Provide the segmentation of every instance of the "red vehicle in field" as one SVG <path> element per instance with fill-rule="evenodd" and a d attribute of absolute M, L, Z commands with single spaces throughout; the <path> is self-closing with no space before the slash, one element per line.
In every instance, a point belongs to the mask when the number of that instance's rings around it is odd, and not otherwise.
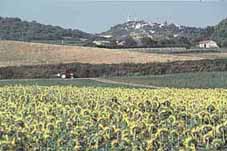
<path fill-rule="evenodd" d="M 57 75 L 58 78 L 67 79 L 73 79 L 74 77 L 74 73 L 70 70 L 66 70 L 65 72 L 59 73 Z"/>

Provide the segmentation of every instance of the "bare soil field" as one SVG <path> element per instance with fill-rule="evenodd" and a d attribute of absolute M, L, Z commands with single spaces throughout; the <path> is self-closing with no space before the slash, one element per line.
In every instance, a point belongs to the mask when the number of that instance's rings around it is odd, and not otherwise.
<path fill-rule="evenodd" d="M 116 50 L 100 48 L 81 47 L 75 46 L 65 46 L 45 44 L 29 43 L 25 42 L 5 41 L 0 41 L 0 67 L 12 66 L 29 65 L 53 64 L 66 63 L 78 63 L 101 64 L 108 64 L 131 63 L 142 63 L 165 62 L 179 61 L 194 60 L 208 59 L 209 57 L 213 59 L 225 56 L 227 57 L 227 53 L 219 54 L 210 54 L 206 56 L 205 54 L 187 54 L 183 55 L 167 54 L 161 54 L 138 52 L 133 52 L 120 50 Z"/>

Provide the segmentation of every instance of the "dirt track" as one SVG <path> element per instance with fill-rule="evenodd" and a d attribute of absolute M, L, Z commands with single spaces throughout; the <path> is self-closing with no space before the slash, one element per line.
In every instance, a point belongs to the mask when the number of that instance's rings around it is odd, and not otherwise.
<path fill-rule="evenodd" d="M 160 88 L 161 87 L 151 86 L 151 85 L 137 84 L 132 83 L 120 82 L 110 80 L 98 78 L 89 78 L 87 79 L 93 80 L 99 82 L 111 84 L 116 84 L 130 86 L 135 87 L 150 88 L 154 88 L 152 89 L 156 88 Z"/>

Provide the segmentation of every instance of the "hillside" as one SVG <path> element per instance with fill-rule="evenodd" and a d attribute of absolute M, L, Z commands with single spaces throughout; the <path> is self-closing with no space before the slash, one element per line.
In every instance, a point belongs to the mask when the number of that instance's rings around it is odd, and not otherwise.
<path fill-rule="evenodd" d="M 162 47 L 190 47 L 194 45 L 201 39 L 207 39 L 207 29 L 205 28 L 188 27 L 172 24 L 174 23 L 168 24 L 167 22 L 163 24 L 162 23 L 148 22 L 142 20 L 140 21 L 131 21 L 111 27 L 110 30 L 107 31 L 101 34 L 101 36 L 108 37 L 110 37 L 117 40 L 117 44 L 122 45 L 128 47 Z"/>
<path fill-rule="evenodd" d="M 95 37 L 95 35 L 89 34 L 81 31 L 77 29 L 65 29 L 61 27 L 58 26 L 46 25 L 38 23 L 35 21 L 30 22 L 21 20 L 20 18 L 6 18 L 0 17 L 0 39 L 7 40 L 28 41 L 55 41 L 57 40 L 62 41 L 60 40 L 82 42 Z"/>
<path fill-rule="evenodd" d="M 108 36 L 106 35 L 108 35 L 118 40 L 124 39 L 125 37 L 130 36 L 135 38 L 138 37 L 149 37 L 155 40 L 168 39 L 179 37 L 186 37 L 191 38 L 193 33 L 196 34 L 200 34 L 204 33 L 206 29 L 204 28 L 188 27 L 180 25 L 176 25 L 172 23 L 168 24 L 167 22 L 163 23 L 148 22 L 143 20 L 139 20 L 141 21 L 128 21 L 128 22 L 111 27 L 110 30 L 107 31 L 101 34 Z"/>
<path fill-rule="evenodd" d="M 188 54 L 184 55 L 156 54 L 152 53 L 132 52 L 128 51 L 116 50 L 100 48 L 94 48 L 74 46 L 66 46 L 45 44 L 29 43 L 24 42 L 6 41 L 0 41 L 0 67 L 7 66 L 29 65 L 48 64 L 68 63 L 72 63 L 76 62 L 78 63 L 101 64 L 107 64 L 130 63 L 138 63 L 161 62 L 165 62 L 191 60 L 198 60 L 203 59 L 208 57 L 202 57 Z"/>
<path fill-rule="evenodd" d="M 181 25 L 177 25 L 173 23 L 166 23 L 168 22 L 162 23 L 150 22 L 142 20 L 138 21 L 129 21 L 125 23 L 119 24 L 110 28 L 109 30 L 100 34 L 100 36 L 109 37 L 116 40 L 118 46 L 135 47 L 170 47 L 174 46 L 183 47 L 191 47 L 196 45 L 200 41 L 209 39 L 218 41 L 219 46 L 223 47 L 227 47 L 227 37 L 226 33 L 227 27 L 227 19 L 224 19 L 219 23 L 215 26 L 209 26 L 205 28 L 191 27 Z"/>

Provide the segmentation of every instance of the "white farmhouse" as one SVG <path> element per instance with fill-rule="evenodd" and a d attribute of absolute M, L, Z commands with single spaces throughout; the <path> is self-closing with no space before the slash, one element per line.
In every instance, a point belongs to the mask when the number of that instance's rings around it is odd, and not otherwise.
<path fill-rule="evenodd" d="M 101 46 L 101 45 L 105 45 L 110 44 L 110 41 L 100 40 L 102 41 L 96 41 L 96 40 L 92 42 L 95 44 Z"/>
<path fill-rule="evenodd" d="M 199 45 L 197 45 L 201 48 L 218 48 L 219 47 L 215 41 L 209 40 L 205 40 L 207 41 L 203 41 L 199 42 Z"/>

